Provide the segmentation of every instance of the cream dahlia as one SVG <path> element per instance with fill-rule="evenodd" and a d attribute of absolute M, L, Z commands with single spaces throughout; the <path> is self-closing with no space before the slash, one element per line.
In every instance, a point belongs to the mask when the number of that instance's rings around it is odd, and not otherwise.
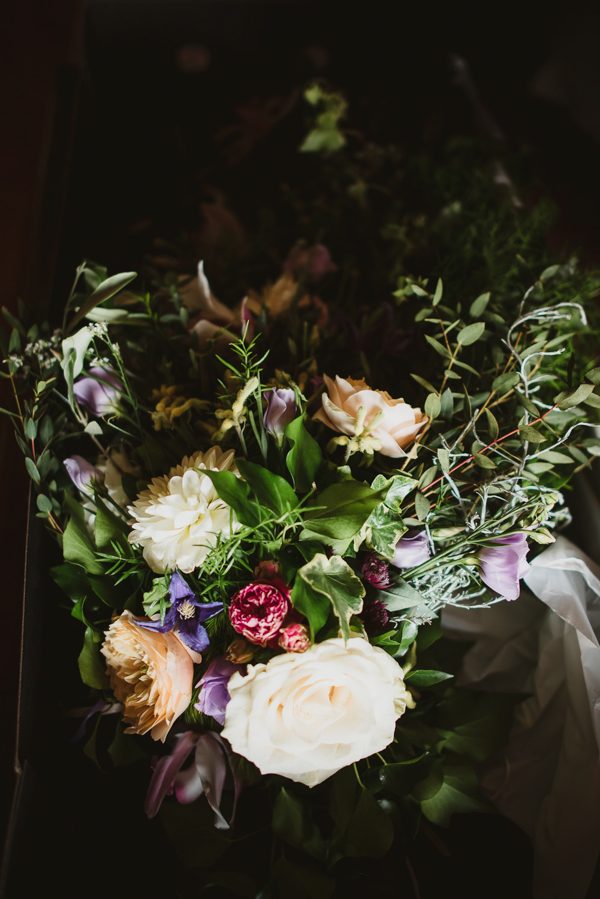
<path fill-rule="evenodd" d="M 128 509 L 133 518 L 130 542 L 143 547 L 143 556 L 152 570 L 159 573 L 176 569 L 188 573 L 200 567 L 220 536 L 229 536 L 236 523 L 231 509 L 218 495 L 210 478 L 203 473 L 207 471 L 235 471 L 233 450 L 224 452 L 218 447 L 213 447 L 206 452 L 198 452 L 184 459 L 166 475 L 154 478 Z"/>

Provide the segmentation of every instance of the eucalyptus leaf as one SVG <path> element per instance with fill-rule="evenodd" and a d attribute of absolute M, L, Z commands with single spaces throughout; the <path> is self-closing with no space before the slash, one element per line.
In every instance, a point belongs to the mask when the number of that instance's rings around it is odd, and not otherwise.
<path fill-rule="evenodd" d="M 485 330 L 485 322 L 474 322 L 474 323 L 467 325 L 458 332 L 458 341 L 463 346 L 468 346 L 477 342 L 482 336 Z"/>

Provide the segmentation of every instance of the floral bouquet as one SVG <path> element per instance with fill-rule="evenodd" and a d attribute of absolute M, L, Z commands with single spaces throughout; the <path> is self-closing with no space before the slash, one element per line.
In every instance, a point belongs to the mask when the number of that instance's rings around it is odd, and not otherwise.
<path fill-rule="evenodd" d="M 420 821 L 446 825 L 453 813 L 491 809 L 478 787 L 478 772 L 501 744 L 515 699 L 463 689 L 455 684 L 462 649 L 442 632 L 444 608 L 480 609 L 517 599 L 528 562 L 570 520 L 563 493 L 571 477 L 600 454 L 593 426 L 598 421 L 600 368 L 594 367 L 594 277 L 579 274 L 574 261 L 540 268 L 530 284 L 520 285 L 518 275 L 475 296 L 444 282 L 444 271 L 418 278 L 395 266 L 384 312 L 355 300 L 361 260 L 336 257 L 303 215 L 300 238 L 269 283 L 246 283 L 243 296 L 216 297 L 201 261 L 194 276 L 149 267 L 143 281 L 132 272 L 114 275 L 88 261 L 79 266 L 59 329 L 10 319 L 5 374 L 15 391 L 12 419 L 37 495 L 37 511 L 56 537 L 63 559 L 51 572 L 83 629 L 78 671 L 93 695 L 83 728 L 96 757 L 110 764 L 147 764 L 146 813 L 163 817 L 166 829 L 212 882 L 249 896 L 270 884 L 277 896 L 303 884 L 304 895 L 331 895 L 336 883 L 353 881 L 341 861 L 406 856 Z M 342 129 L 343 100 L 314 87 L 307 96 L 319 114 L 301 149 L 325 170 L 344 156 L 353 185 L 361 165 L 378 178 L 394 155 L 391 147 L 370 163 Z M 246 880 L 232 887 L 230 872 L 241 866 L 240 843 L 262 832 L 257 854 L 244 858 Z M 343 191 L 343 202 L 365 202 Z"/>

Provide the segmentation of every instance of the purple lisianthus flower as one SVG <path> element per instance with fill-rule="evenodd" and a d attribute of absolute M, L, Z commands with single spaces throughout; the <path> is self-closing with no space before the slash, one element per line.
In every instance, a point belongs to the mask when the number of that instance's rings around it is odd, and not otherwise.
<path fill-rule="evenodd" d="M 395 567 L 403 569 L 411 568 L 421 564 L 429 560 L 431 556 L 431 552 L 426 531 L 421 531 L 411 537 L 402 537 L 396 545 L 392 562 Z"/>
<path fill-rule="evenodd" d="M 230 697 L 227 685 L 231 676 L 237 671 L 243 670 L 243 666 L 229 662 L 226 658 L 220 657 L 213 660 L 196 686 L 201 688 L 195 708 L 204 714 L 213 717 L 219 724 L 224 725 L 225 721 L 225 713 Z"/>
<path fill-rule="evenodd" d="M 89 495 L 92 493 L 91 484 L 94 481 L 98 482 L 102 481 L 102 474 L 98 469 L 84 458 L 78 455 L 74 455 L 65 459 L 63 463 L 67 472 L 73 483 L 82 494 Z"/>
<path fill-rule="evenodd" d="M 525 558 L 529 550 L 526 535 L 521 533 L 494 538 L 491 545 L 483 548 L 479 553 L 479 559 L 481 567 L 480 575 L 484 583 L 493 591 L 507 600 L 516 600 L 520 593 L 520 581 L 530 567 Z"/>
<path fill-rule="evenodd" d="M 391 583 L 390 573 L 388 563 L 374 553 L 371 552 L 366 555 L 361 567 L 361 575 L 364 580 L 373 587 L 380 590 L 386 589 Z"/>
<path fill-rule="evenodd" d="M 174 629 L 182 641 L 194 652 L 201 653 L 206 649 L 210 641 L 204 625 L 205 621 L 222 611 L 223 604 L 219 602 L 207 603 L 200 603 L 180 572 L 175 572 L 170 579 L 169 594 L 171 601 L 171 605 L 163 620 L 150 621 L 136 620 L 137 625 L 163 634 Z"/>
<path fill-rule="evenodd" d="M 101 417 L 115 411 L 118 398 L 123 389 L 123 385 L 113 370 L 107 367 L 96 366 L 90 369 L 87 375 L 81 377 L 74 382 L 73 391 L 78 404 L 89 410 L 93 415 Z"/>
<path fill-rule="evenodd" d="M 283 435 L 286 425 L 292 421 L 297 415 L 297 409 L 295 393 L 291 388 L 274 388 L 264 394 L 267 401 L 267 407 L 264 414 L 264 426 L 267 432 L 273 436 L 279 438 Z"/>

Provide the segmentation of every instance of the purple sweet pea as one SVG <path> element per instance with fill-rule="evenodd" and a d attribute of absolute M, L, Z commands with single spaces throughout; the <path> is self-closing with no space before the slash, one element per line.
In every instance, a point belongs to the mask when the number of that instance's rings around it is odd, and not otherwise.
<path fill-rule="evenodd" d="M 195 708 L 204 714 L 212 717 L 223 726 L 225 722 L 225 711 L 230 698 L 227 686 L 230 678 L 235 672 L 243 670 L 243 666 L 231 663 L 223 657 L 219 657 L 211 662 L 202 678 L 196 686 L 201 688 Z"/>
<path fill-rule="evenodd" d="M 205 603 L 200 603 L 185 580 L 179 573 L 175 572 L 170 579 L 169 594 L 171 601 L 171 605 L 161 625 L 160 620 L 152 621 L 136 620 L 139 626 L 161 633 L 165 633 L 172 630 L 176 630 L 180 638 L 192 651 L 199 653 L 203 652 L 209 644 L 209 637 L 203 624 L 207 620 L 220 612 L 224 606 L 221 602 Z"/>
<path fill-rule="evenodd" d="M 73 383 L 73 391 L 78 404 L 86 408 L 95 416 L 101 417 L 115 411 L 118 398 L 123 389 L 123 385 L 113 370 L 107 367 L 98 367 L 90 368 L 88 375 L 81 377 Z"/>
<path fill-rule="evenodd" d="M 264 416 L 264 426 L 267 432 L 277 438 L 281 438 L 284 432 L 286 425 L 292 421 L 297 415 L 297 409 L 295 393 L 291 388 L 275 388 L 263 394 L 267 400 L 267 406 Z"/>
<path fill-rule="evenodd" d="M 507 600 L 516 600 L 520 593 L 520 580 L 530 568 L 525 558 L 529 550 L 526 535 L 521 533 L 494 538 L 491 545 L 483 548 L 479 553 L 479 559 L 481 567 L 480 575 L 484 583 L 493 591 Z"/>
<path fill-rule="evenodd" d="M 431 552 L 427 535 L 425 531 L 421 531 L 411 537 L 402 537 L 396 545 L 392 562 L 395 567 L 403 569 L 411 568 L 421 564 L 429 560 L 431 556 Z"/>
<path fill-rule="evenodd" d="M 74 455 L 65 459 L 63 463 L 67 472 L 73 483 L 80 492 L 88 496 L 92 494 L 91 485 L 93 481 L 102 482 L 102 474 L 98 469 L 84 458 L 78 455 Z"/>

